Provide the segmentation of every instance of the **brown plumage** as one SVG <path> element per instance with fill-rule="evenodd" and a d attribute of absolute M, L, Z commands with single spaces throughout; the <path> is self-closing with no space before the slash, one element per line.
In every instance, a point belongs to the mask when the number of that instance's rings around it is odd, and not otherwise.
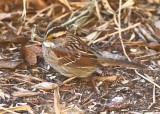
<path fill-rule="evenodd" d="M 97 52 L 92 49 L 86 44 L 78 37 L 73 34 L 65 29 L 65 27 L 58 26 L 47 30 L 45 38 L 45 40 L 42 45 L 42 47 L 43 55 L 47 63 L 57 71 L 63 75 L 69 77 L 75 77 L 73 76 L 80 77 L 86 77 L 93 73 L 95 71 L 101 66 L 108 65 L 113 65 L 130 67 L 139 69 L 144 67 L 143 65 L 127 61 L 121 60 L 117 60 L 109 58 L 106 58 L 101 55 L 101 52 Z"/>

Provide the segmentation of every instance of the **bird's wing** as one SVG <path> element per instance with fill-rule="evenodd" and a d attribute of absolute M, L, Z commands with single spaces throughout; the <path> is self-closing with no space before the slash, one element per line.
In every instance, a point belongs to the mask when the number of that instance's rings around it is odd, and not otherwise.
<path fill-rule="evenodd" d="M 66 51 L 66 49 L 60 48 L 52 48 L 52 52 L 53 50 L 56 56 L 57 54 L 59 64 L 67 66 L 82 67 L 96 66 L 97 60 L 98 60 L 96 56 L 94 54 L 83 51 L 71 50 Z"/>
<path fill-rule="evenodd" d="M 90 48 L 82 41 L 81 41 L 79 37 L 77 37 L 74 35 L 70 33 L 67 33 L 66 38 L 67 42 L 68 43 L 64 45 L 66 46 L 54 48 L 53 50 L 55 54 L 56 54 L 58 58 L 59 56 L 59 63 L 67 66 L 84 67 L 93 67 L 98 65 L 98 58 L 91 50 L 90 52 Z"/>

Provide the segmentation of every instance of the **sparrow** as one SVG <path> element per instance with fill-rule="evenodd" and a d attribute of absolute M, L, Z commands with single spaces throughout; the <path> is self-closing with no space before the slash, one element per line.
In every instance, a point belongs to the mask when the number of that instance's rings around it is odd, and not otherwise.
<path fill-rule="evenodd" d="M 54 69 L 61 74 L 67 77 L 87 77 L 91 75 L 92 73 L 96 71 L 100 68 L 104 66 L 121 66 L 138 69 L 142 69 L 146 67 L 145 66 L 141 64 L 127 61 L 125 60 L 120 60 L 111 58 L 104 56 L 103 55 L 103 51 L 99 51 L 95 50 L 82 41 L 81 38 L 74 34 L 68 30 L 63 26 L 54 26 L 56 27 L 51 27 L 47 29 L 45 34 L 45 38 L 42 44 L 42 50 L 43 56 L 46 62 Z"/>

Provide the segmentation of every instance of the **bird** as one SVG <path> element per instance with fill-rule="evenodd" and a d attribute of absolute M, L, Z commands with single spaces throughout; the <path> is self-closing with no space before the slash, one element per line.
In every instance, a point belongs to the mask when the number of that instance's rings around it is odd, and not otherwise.
<path fill-rule="evenodd" d="M 59 25 L 60 26 L 56 26 L 48 28 L 45 33 L 44 40 L 42 44 L 42 51 L 44 59 L 51 67 L 64 76 L 69 77 L 86 77 L 90 76 L 100 68 L 104 66 L 122 66 L 132 68 L 141 69 L 145 68 L 145 66 L 141 64 L 124 60 L 119 60 L 111 58 L 106 58 L 108 57 L 103 56 L 103 51 L 99 52 L 95 50 L 89 46 L 78 36 L 66 29 L 66 27 Z"/>

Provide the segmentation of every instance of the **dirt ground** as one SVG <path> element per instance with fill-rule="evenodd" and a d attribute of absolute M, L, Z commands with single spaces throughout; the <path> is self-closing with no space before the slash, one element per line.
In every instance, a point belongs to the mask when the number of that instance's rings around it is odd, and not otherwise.
<path fill-rule="evenodd" d="M 160 11 L 160 4 L 159 0 L 143 0 L 139 1 L 135 0 L 97 0 L 93 1 L 83 0 L 23 0 L 1 0 L 0 3 L 0 81 L 0 114 L 73 114 L 129 114 L 160 114 L 160 72 L 159 68 L 160 62 Z M 44 35 L 49 26 L 55 26 L 58 24 L 62 24 L 69 28 L 69 30 L 81 38 L 91 47 L 109 52 L 111 57 L 115 59 L 127 59 L 146 66 L 146 68 L 139 70 L 130 69 L 124 66 L 107 66 L 99 69 L 98 73 L 94 73 L 90 76 L 85 78 L 77 78 L 73 79 L 63 76 L 48 65 L 43 58 L 41 46 L 45 36 Z"/>

